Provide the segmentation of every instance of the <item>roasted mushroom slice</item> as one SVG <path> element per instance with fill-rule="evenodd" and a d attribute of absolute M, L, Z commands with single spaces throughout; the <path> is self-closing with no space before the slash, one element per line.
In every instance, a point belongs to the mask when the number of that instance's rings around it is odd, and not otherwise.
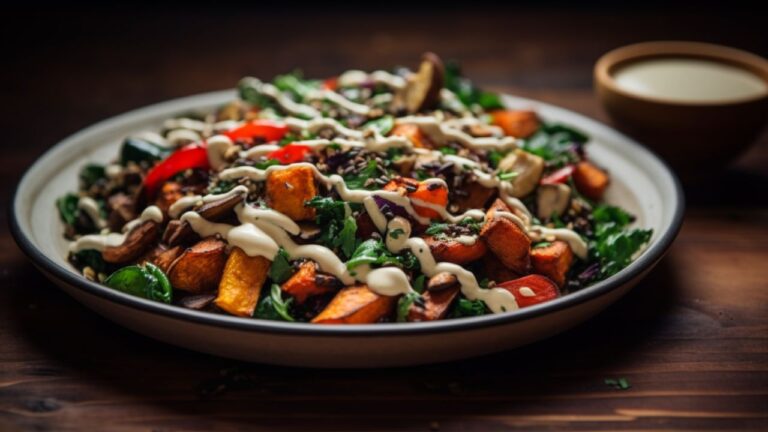
<path fill-rule="evenodd" d="M 230 213 L 236 205 L 243 201 L 245 195 L 241 194 L 236 194 L 229 197 L 216 201 L 206 203 L 195 211 L 208 221 L 219 221 Z M 194 233 L 190 225 L 185 221 L 177 223 L 171 221 L 168 226 L 164 235 L 164 238 L 170 246 L 174 246 L 185 243 L 194 238 Z"/>
<path fill-rule="evenodd" d="M 426 288 L 429 291 L 439 291 L 458 286 L 458 280 L 456 276 L 450 273 L 446 272 L 441 272 L 431 277 L 427 283 Z"/>
<path fill-rule="evenodd" d="M 415 113 L 423 110 L 436 108 L 440 100 L 440 92 L 444 85 L 444 67 L 440 58 L 435 53 L 427 52 L 422 57 L 422 61 L 418 72 L 410 77 L 405 92 L 405 104 L 408 112 Z"/>
<path fill-rule="evenodd" d="M 103 250 L 102 257 L 106 262 L 113 263 L 123 263 L 135 260 L 147 251 L 156 241 L 159 235 L 159 223 L 149 220 L 134 228 L 126 235 L 126 239 L 120 246 L 108 247 Z"/>

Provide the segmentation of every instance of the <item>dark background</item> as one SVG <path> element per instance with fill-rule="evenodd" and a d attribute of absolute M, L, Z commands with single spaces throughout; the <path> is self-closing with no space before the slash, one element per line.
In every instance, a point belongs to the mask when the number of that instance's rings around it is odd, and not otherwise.
<path fill-rule="evenodd" d="M 3 11 L 0 29 L 2 90 L 0 156 L 0 330 L 0 430 L 131 429 L 359 430 L 366 429 L 454 430 L 541 429 L 768 429 L 768 193 L 768 140 L 765 134 L 751 150 L 723 172 L 713 173 L 707 185 L 686 185 L 689 202 L 684 229 L 668 256 L 630 295 L 592 321 L 560 336 L 515 351 L 462 362 L 403 369 L 364 371 L 317 371 L 245 364 L 177 349 L 125 331 L 76 304 L 44 279 L 17 249 L 7 231 L 7 204 L 18 177 L 47 148 L 75 131 L 113 115 L 167 99 L 232 87 L 243 74 L 265 78 L 300 67 L 309 76 L 326 77 L 349 68 L 372 69 L 401 64 L 413 67 L 426 49 L 462 62 L 466 73 L 482 86 L 547 101 L 607 122 L 592 93 L 592 65 L 603 52 L 632 42 L 673 39 L 706 41 L 738 47 L 768 57 L 765 14 L 742 3 L 591 2 L 449 3 L 416 6 L 408 2 L 339 5 L 274 2 L 259 4 L 144 3 L 104 6 L 99 4 L 10 6 Z M 626 377 L 633 387 L 622 392 L 605 385 L 604 379 Z"/>

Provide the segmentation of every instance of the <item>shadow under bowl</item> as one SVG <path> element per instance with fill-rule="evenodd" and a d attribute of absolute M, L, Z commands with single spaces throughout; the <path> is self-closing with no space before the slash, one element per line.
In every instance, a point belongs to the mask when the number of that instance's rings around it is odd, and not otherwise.
<path fill-rule="evenodd" d="M 672 166 L 683 180 L 695 180 L 724 167 L 754 142 L 768 120 L 768 93 L 737 99 L 712 101 L 683 101 L 671 98 L 653 97 L 630 92 L 617 84 L 614 74 L 623 66 L 642 60 L 665 58 L 687 58 L 713 61 L 741 68 L 768 82 L 768 60 L 744 51 L 717 45 L 693 42 L 662 41 L 636 44 L 615 49 L 602 56 L 595 65 L 594 74 L 595 90 L 598 98 L 613 122 L 621 129 L 658 153 Z"/>

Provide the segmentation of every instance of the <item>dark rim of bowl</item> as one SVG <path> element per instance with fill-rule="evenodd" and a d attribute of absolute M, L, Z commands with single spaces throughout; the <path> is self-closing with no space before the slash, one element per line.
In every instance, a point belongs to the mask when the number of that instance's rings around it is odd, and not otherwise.
<path fill-rule="evenodd" d="M 39 250 L 22 230 L 16 216 L 16 201 L 21 181 L 20 179 L 11 198 L 12 205 L 8 207 L 10 230 L 16 242 L 24 253 L 45 273 L 87 293 L 139 311 L 159 314 L 168 318 L 239 330 L 298 336 L 386 336 L 463 331 L 508 324 L 538 317 L 575 306 L 601 296 L 631 281 L 650 268 L 662 258 L 678 234 L 682 224 L 685 205 L 684 193 L 679 180 L 666 162 L 648 148 L 642 147 L 669 174 L 674 186 L 674 199 L 677 205 L 668 229 L 636 260 L 627 267 L 611 277 L 578 291 L 548 302 L 506 313 L 420 323 L 391 323 L 352 325 L 320 325 L 307 323 L 283 322 L 237 317 L 187 309 L 180 306 L 165 304 L 125 294 L 88 280 L 56 263 Z M 20 178 L 23 179 L 36 162 L 33 163 Z M 589 119 L 610 129 L 595 120 Z"/>

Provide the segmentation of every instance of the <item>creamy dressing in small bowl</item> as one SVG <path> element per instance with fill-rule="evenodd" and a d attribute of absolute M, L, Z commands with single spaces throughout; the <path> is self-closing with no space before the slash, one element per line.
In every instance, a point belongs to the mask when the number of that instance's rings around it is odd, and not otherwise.
<path fill-rule="evenodd" d="M 657 57 L 632 61 L 617 68 L 613 73 L 613 78 L 617 86 L 626 91 L 642 96 L 666 99 L 683 102 L 728 102 L 759 97 L 768 94 L 768 83 L 757 75 L 744 68 L 716 60 L 680 57 Z"/>

